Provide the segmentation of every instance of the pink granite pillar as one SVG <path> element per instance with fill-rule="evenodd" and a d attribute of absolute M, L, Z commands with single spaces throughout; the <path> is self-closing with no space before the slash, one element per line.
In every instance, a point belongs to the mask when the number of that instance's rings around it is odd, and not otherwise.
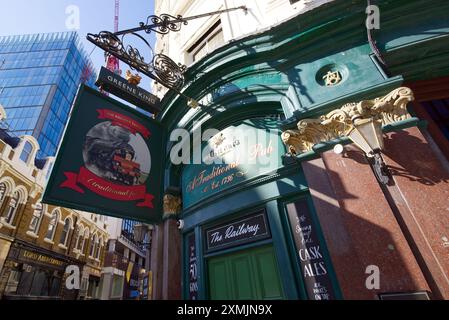
<path fill-rule="evenodd" d="M 181 234 L 178 228 L 177 221 L 173 219 L 164 220 L 164 248 L 163 261 L 164 269 L 163 267 L 162 294 L 163 300 L 179 300 L 182 298 L 181 285 L 181 267 L 182 263 L 181 258 L 182 254 L 181 249 Z"/>
<path fill-rule="evenodd" d="M 152 236 L 151 255 L 151 269 L 153 278 L 152 285 L 152 293 L 151 295 L 153 300 L 162 300 L 162 288 L 163 266 L 163 225 L 157 225 L 153 230 Z"/>
<path fill-rule="evenodd" d="M 397 208 L 400 215 L 399 219 L 408 234 L 409 240 L 415 251 L 419 253 L 420 263 L 435 298 L 444 299 L 449 299 L 449 173 L 447 160 L 425 138 L 418 128 L 414 127 L 402 131 L 386 134 L 384 158 L 392 173 L 394 180 L 394 185 L 388 187 L 388 191 Z"/>
<path fill-rule="evenodd" d="M 304 162 L 303 168 L 322 230 L 330 253 L 331 258 L 343 295 L 345 299 L 378 299 L 378 294 L 392 292 L 429 291 L 429 287 L 404 235 L 379 185 L 362 153 L 355 146 L 347 146 L 344 154 L 338 155 L 332 152 L 327 152 L 322 155 L 322 159 Z M 380 289 L 369 290 L 364 283 L 369 275 L 365 273 L 368 266 L 379 266 L 380 272 Z"/>

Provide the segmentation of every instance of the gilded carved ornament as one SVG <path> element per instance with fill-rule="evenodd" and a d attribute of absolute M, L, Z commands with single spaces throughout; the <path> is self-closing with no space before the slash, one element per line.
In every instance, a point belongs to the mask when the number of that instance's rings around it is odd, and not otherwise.
<path fill-rule="evenodd" d="M 182 207 L 182 201 L 180 196 L 176 196 L 171 194 L 165 194 L 163 200 L 163 208 L 164 216 L 174 216 L 178 215 L 181 211 Z"/>
<path fill-rule="evenodd" d="M 310 151 L 316 144 L 333 140 L 342 137 L 347 136 L 353 127 L 353 120 L 357 118 L 372 118 L 376 121 L 381 121 L 383 126 L 408 119 L 411 117 L 406 108 L 407 103 L 414 100 L 413 91 L 406 87 L 401 87 L 394 90 L 385 96 L 377 98 L 373 100 L 364 100 L 357 103 L 349 103 L 338 109 L 333 110 L 327 114 L 315 119 L 306 119 L 299 121 L 297 125 L 298 129 L 285 131 L 282 135 L 282 139 L 290 154 L 298 154 Z"/>

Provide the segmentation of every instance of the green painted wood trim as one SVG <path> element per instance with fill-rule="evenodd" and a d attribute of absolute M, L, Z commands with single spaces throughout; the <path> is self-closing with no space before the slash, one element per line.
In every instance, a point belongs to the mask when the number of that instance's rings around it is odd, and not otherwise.
<path fill-rule="evenodd" d="M 207 280 L 205 274 L 207 269 L 206 264 L 204 257 L 202 232 L 201 228 L 198 224 L 194 229 L 195 235 L 195 240 L 197 253 L 197 257 L 198 279 L 197 277 L 198 285 L 198 300 L 207 300 Z"/>
<path fill-rule="evenodd" d="M 298 121 L 304 119 L 318 117 L 336 108 L 340 108 L 347 103 L 357 102 L 364 100 L 374 99 L 386 94 L 391 91 L 401 86 L 403 82 L 403 78 L 400 75 L 389 79 L 384 82 L 361 90 L 356 93 L 352 93 L 334 100 L 327 101 L 323 103 L 311 106 L 308 110 L 297 110 L 294 112 L 294 116 L 288 119 L 283 123 L 282 128 L 283 131 L 290 129 L 295 129 Z"/>
<path fill-rule="evenodd" d="M 253 35 L 238 39 L 207 56 L 190 67 L 186 72 L 187 79 L 184 93 L 197 98 L 224 83 L 256 73 L 285 72 L 293 66 L 305 61 L 317 60 L 344 48 L 349 48 L 367 44 L 366 31 L 364 27 L 366 2 L 362 0 L 349 1 L 345 0 L 335 0 L 292 18 L 286 22 Z M 420 43 L 403 34 L 403 30 L 411 30 L 414 20 L 407 18 L 416 16 L 424 29 L 416 33 L 425 44 L 424 48 L 428 51 L 433 47 L 438 46 L 441 41 L 434 41 L 437 37 L 425 31 L 428 26 L 431 30 L 434 16 L 441 16 L 447 7 L 447 2 L 437 1 L 430 6 L 426 4 L 424 10 L 417 10 L 423 6 L 422 2 L 417 0 L 379 0 L 376 4 L 380 6 L 382 14 L 382 29 L 375 32 L 376 39 L 383 52 L 382 41 L 386 36 L 399 39 L 400 45 L 395 46 L 395 55 L 399 57 L 399 61 L 417 62 L 416 55 L 412 58 L 407 58 L 406 54 L 413 54 L 414 48 Z M 164 110 L 158 117 L 165 123 L 176 123 L 176 116 L 184 113 L 188 110 L 183 99 L 178 97 L 173 93 L 169 93 L 163 100 Z M 438 67 L 429 68 L 433 64 L 419 63 L 434 72 L 444 65 L 448 67 L 447 56 L 441 56 L 442 51 L 438 50 L 439 56 Z M 398 63 L 393 63 L 394 74 L 403 74 L 397 68 Z M 442 21 L 444 28 L 449 29 L 449 24 Z M 387 60 L 394 57 L 387 52 Z M 409 79 L 409 72 L 404 75 Z M 204 83 L 209 84 L 205 89 Z M 423 16 L 420 12 L 427 12 Z M 419 56 L 418 60 L 425 57 Z"/>
<path fill-rule="evenodd" d="M 267 202 L 266 206 L 267 214 L 272 236 L 273 245 L 275 249 L 276 258 L 280 267 L 281 280 L 283 285 L 285 295 L 287 299 L 292 300 L 302 299 L 303 297 L 295 283 L 290 280 L 295 278 L 292 258 L 288 251 L 287 238 L 285 235 L 285 230 L 283 226 L 277 200 Z"/>
<path fill-rule="evenodd" d="M 213 199 L 209 198 L 207 202 L 202 202 L 200 206 L 195 207 L 183 212 L 181 216 L 185 223 L 185 230 L 187 231 L 200 224 L 206 223 L 227 215 L 244 210 L 249 210 L 255 207 L 260 206 L 267 202 L 280 198 L 287 195 L 295 194 L 299 192 L 304 192 L 308 190 L 305 180 L 305 178 L 298 165 L 296 165 L 291 168 L 298 171 L 294 174 L 284 178 L 261 184 L 255 187 L 237 190 L 231 194 L 219 196 Z"/>

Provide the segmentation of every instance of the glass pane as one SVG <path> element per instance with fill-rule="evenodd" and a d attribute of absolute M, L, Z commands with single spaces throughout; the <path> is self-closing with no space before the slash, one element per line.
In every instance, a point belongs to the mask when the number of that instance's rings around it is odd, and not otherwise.
<path fill-rule="evenodd" d="M 9 277 L 5 290 L 5 294 L 15 294 L 17 291 L 21 274 L 22 273 L 17 270 L 12 270 Z"/>
<path fill-rule="evenodd" d="M 34 271 L 32 267 L 27 265 L 24 265 L 24 270 L 21 277 L 19 286 L 17 292 L 17 294 L 22 295 L 28 295 L 32 284 L 34 275 Z"/>

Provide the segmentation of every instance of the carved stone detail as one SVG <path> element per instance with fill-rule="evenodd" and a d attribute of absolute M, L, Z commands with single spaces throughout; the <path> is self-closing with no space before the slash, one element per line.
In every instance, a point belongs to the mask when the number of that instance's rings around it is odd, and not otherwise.
<path fill-rule="evenodd" d="M 182 201 L 180 196 L 175 195 L 168 193 L 167 192 L 164 196 L 163 201 L 163 206 L 164 218 L 169 217 L 176 216 L 181 212 L 182 208 Z"/>
<path fill-rule="evenodd" d="M 349 103 L 322 116 L 316 119 L 308 119 L 300 120 L 297 125 L 298 129 L 285 131 L 282 135 L 282 139 L 290 154 L 298 154 L 311 151 L 314 145 L 345 136 L 350 132 L 353 127 L 353 120 L 357 118 L 372 118 L 381 121 L 383 126 L 408 119 L 411 117 L 406 108 L 407 103 L 414 100 L 413 91 L 406 87 L 401 87 L 394 90 L 385 96 L 377 98 L 373 100 L 364 100 L 357 103 Z"/>

